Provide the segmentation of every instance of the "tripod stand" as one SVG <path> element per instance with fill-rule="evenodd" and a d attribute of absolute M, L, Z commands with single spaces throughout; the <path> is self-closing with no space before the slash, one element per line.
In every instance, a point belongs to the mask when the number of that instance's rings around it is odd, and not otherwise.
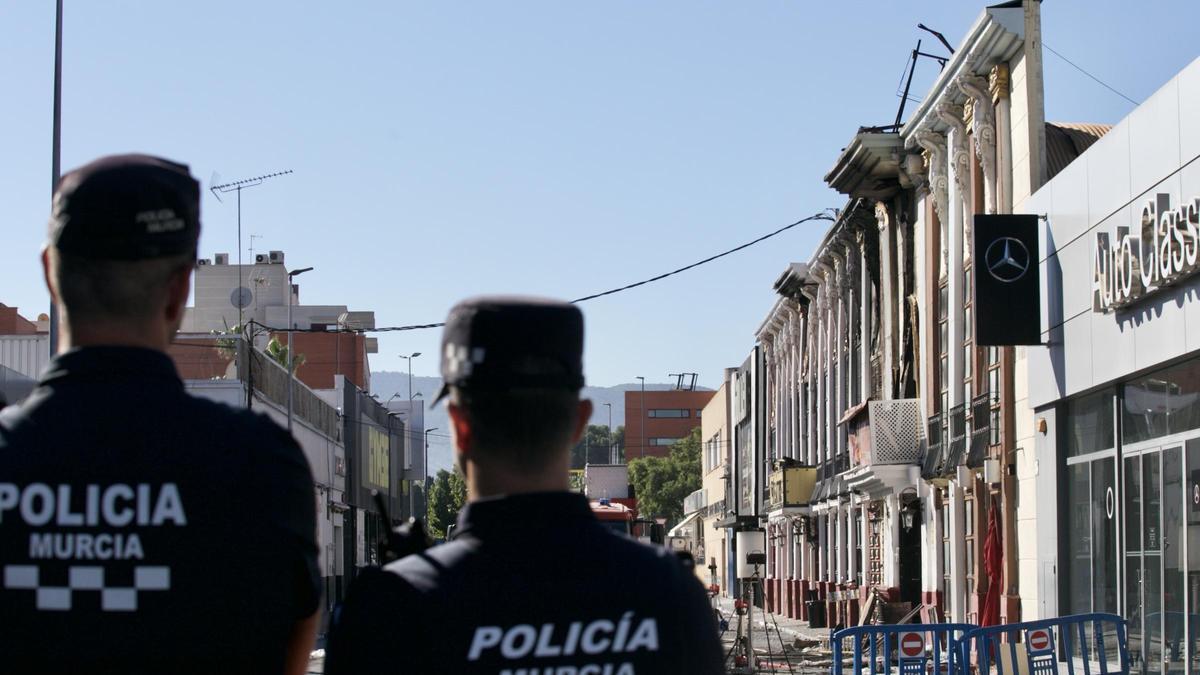
<path fill-rule="evenodd" d="M 759 569 L 759 564 L 755 562 L 752 576 L 743 580 L 739 599 L 735 601 L 735 612 L 737 619 L 735 635 L 730 654 L 733 658 L 733 669 L 729 672 L 740 674 L 750 674 L 758 672 L 759 663 L 754 651 L 753 631 L 753 596 L 756 588 L 759 598 L 766 598 L 765 590 Z M 788 673 L 795 672 L 788 656 L 781 632 L 773 614 L 771 614 L 770 622 L 774 627 L 781 654 L 784 658 Z M 764 603 L 762 610 L 764 641 L 768 660 L 773 661 L 773 654 L 769 634 L 766 630 L 768 623 L 768 615 Z"/>

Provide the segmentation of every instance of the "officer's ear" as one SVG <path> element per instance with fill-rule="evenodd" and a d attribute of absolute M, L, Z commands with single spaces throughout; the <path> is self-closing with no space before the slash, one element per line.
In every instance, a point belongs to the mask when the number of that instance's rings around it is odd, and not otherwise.
<path fill-rule="evenodd" d="M 41 255 L 41 260 L 43 269 L 43 273 L 46 286 L 51 296 L 52 301 L 57 305 L 62 305 L 59 301 L 57 290 L 52 280 L 52 273 L 49 247 L 45 246 L 42 250 Z"/>
<path fill-rule="evenodd" d="M 462 456 L 469 456 L 472 443 L 472 432 L 468 416 L 465 410 L 452 402 L 447 402 L 447 411 L 450 419 L 452 440 L 456 454 Z"/>
<path fill-rule="evenodd" d="M 167 283 L 167 303 L 164 308 L 165 317 L 170 325 L 177 327 L 182 319 L 190 289 L 190 281 L 193 265 L 182 265 L 169 275 Z"/>
<path fill-rule="evenodd" d="M 593 412 L 593 402 L 589 399 L 581 399 L 578 404 L 577 413 L 577 417 L 575 423 L 575 427 L 572 439 L 572 445 L 576 444 L 582 439 Z"/>

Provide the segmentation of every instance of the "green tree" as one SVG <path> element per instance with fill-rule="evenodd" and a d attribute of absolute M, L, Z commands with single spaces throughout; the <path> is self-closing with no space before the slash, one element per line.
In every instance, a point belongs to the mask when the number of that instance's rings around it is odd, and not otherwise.
<path fill-rule="evenodd" d="M 452 472 L 444 469 L 438 471 L 430 486 L 427 505 L 427 518 L 429 534 L 436 538 L 444 538 L 447 527 L 455 522 L 459 512 L 466 502 L 466 484 L 457 467 Z"/>
<path fill-rule="evenodd" d="M 632 460 L 629 464 L 629 478 L 637 496 L 639 513 L 649 517 L 666 517 L 669 526 L 683 517 L 683 500 L 688 495 L 701 487 L 701 451 L 700 428 L 695 428 L 688 436 L 672 445 L 667 457 L 646 457 Z"/>
<path fill-rule="evenodd" d="M 618 427 L 615 434 L 610 434 L 609 428 L 605 425 L 589 425 L 587 429 L 586 442 L 582 438 L 571 450 L 571 460 L 570 469 L 581 469 L 587 464 L 607 464 L 612 463 L 610 448 L 615 438 L 623 442 L 623 427 Z"/>

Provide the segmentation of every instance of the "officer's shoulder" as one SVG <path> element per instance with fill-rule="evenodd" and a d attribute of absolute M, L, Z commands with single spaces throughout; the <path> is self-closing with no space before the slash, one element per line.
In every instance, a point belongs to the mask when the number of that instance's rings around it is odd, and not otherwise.
<path fill-rule="evenodd" d="M 623 566 L 628 567 L 632 566 L 642 568 L 643 572 L 647 570 L 658 570 L 670 578 L 685 572 L 684 564 L 675 553 L 660 545 L 644 543 L 622 536 L 612 534 L 608 544 L 613 547 L 612 557 L 622 560 Z"/>
<path fill-rule="evenodd" d="M 296 448 L 296 442 L 284 428 L 263 413 L 243 408 L 236 408 L 227 404 L 188 394 L 188 412 L 198 423 L 218 425 L 230 435 L 236 434 L 249 440 L 259 441 L 254 445 L 265 450 L 287 449 Z"/>
<path fill-rule="evenodd" d="M 433 591 L 444 587 L 451 577 L 464 571 L 464 564 L 468 562 L 478 545 L 474 540 L 464 537 L 406 556 L 383 567 L 382 572 L 386 575 L 401 579 L 417 593 Z"/>

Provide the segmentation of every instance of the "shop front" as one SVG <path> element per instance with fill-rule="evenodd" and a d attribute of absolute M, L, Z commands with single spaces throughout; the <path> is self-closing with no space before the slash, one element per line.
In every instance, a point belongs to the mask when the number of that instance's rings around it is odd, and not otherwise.
<path fill-rule="evenodd" d="M 1036 613 L 1042 617 L 1087 612 L 1116 612 L 1127 618 L 1134 671 L 1146 673 L 1200 673 L 1200 160 L 1200 61 L 1195 61 L 1030 198 L 1023 212 L 1045 214 L 1043 346 L 1029 348 L 1029 395 L 1035 443 L 1032 463 L 1022 467 L 1021 483 L 1037 500 L 1038 529 L 1029 537 L 1035 545 L 1038 589 L 1022 589 L 1022 595 L 1036 597 Z"/>

